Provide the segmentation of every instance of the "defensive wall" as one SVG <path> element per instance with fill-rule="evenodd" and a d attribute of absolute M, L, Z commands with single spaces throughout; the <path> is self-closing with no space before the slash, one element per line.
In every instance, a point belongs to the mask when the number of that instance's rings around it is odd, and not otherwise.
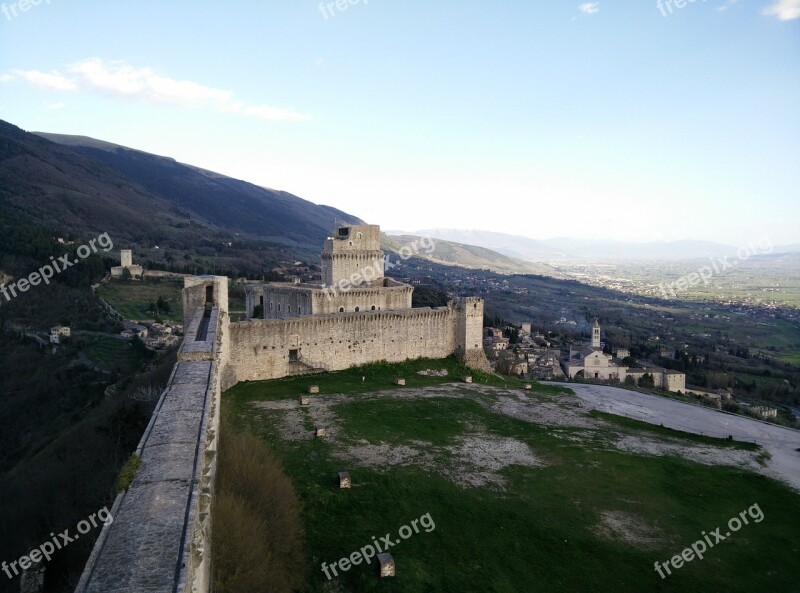
<path fill-rule="evenodd" d="M 446 307 L 342 313 L 280 319 L 252 319 L 231 324 L 228 315 L 228 279 L 220 276 L 185 277 L 183 295 L 185 337 L 178 354 L 178 361 L 136 451 L 142 462 L 130 487 L 117 497 L 111 511 L 115 521 L 102 529 L 75 593 L 210 593 L 212 514 L 219 434 L 221 392 L 241 381 L 271 379 L 289 375 L 340 370 L 356 365 L 383 360 L 394 362 L 420 357 L 440 358 L 455 354 L 474 367 L 489 369 L 482 350 L 483 301 L 477 297 L 453 300 Z"/>

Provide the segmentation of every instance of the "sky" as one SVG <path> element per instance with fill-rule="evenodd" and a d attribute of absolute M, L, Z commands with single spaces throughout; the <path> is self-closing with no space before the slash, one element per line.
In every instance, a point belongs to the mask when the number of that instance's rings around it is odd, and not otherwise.
<path fill-rule="evenodd" d="M 230 1 L 157 1 L 0 0 L 0 118 L 28 130 L 89 136 L 165 156 L 341 209 L 387 229 L 464 228 L 520 234 L 539 239 L 562 237 L 635 241 L 701 239 L 741 246 L 767 235 L 774 245 L 800 242 L 800 0 L 637 0 L 585 2 L 558 0 L 455 1 L 449 0 Z"/>

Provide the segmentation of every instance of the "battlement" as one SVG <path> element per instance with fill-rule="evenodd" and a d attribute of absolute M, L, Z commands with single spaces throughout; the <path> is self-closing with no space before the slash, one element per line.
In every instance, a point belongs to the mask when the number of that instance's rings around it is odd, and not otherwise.
<path fill-rule="evenodd" d="M 328 237 L 324 243 L 323 252 L 325 254 L 344 253 L 362 251 L 378 251 L 381 249 L 380 230 L 380 225 L 348 225 L 338 227 L 332 236 Z"/>
<path fill-rule="evenodd" d="M 348 280 L 355 275 L 363 276 L 368 275 L 367 281 L 380 279 L 384 277 L 383 254 L 380 241 L 380 227 L 376 225 L 349 225 L 339 227 L 332 236 L 325 240 L 321 257 L 323 283 L 327 286 L 332 286 L 344 280 Z"/>

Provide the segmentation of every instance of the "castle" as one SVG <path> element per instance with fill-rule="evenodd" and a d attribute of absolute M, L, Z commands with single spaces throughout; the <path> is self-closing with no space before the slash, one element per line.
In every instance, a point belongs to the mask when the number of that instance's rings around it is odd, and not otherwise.
<path fill-rule="evenodd" d="M 413 287 L 384 276 L 384 254 L 380 247 L 380 228 L 376 225 L 339 226 L 334 235 L 326 239 L 322 255 L 322 284 L 276 283 L 249 285 L 246 290 L 248 320 L 229 324 L 228 356 L 223 374 L 223 387 L 227 388 L 240 381 L 271 379 L 317 371 L 333 371 L 380 360 L 398 362 L 419 357 L 442 358 L 453 354 L 473 367 L 489 370 L 482 343 L 483 299 L 470 297 L 451 301 L 446 307 L 411 309 Z M 203 297 L 192 284 L 197 283 L 216 293 L 224 293 L 226 279 L 188 279 L 184 311 L 192 312 Z"/>
<path fill-rule="evenodd" d="M 117 278 L 123 278 L 125 269 L 129 271 L 132 278 L 136 279 L 140 279 L 143 277 L 144 269 L 142 266 L 133 264 L 133 257 L 131 249 L 122 249 L 120 252 L 120 266 L 115 266 L 111 268 L 111 276 Z"/>
<path fill-rule="evenodd" d="M 115 520 L 103 528 L 75 591 L 79 593 L 208 593 L 211 589 L 210 546 L 222 392 L 240 381 L 275 379 L 287 376 L 338 370 L 377 361 L 399 362 L 418 357 L 443 358 L 454 354 L 472 368 L 490 370 L 482 348 L 483 300 L 472 297 L 451 300 L 444 308 L 411 308 L 413 287 L 385 277 L 379 227 L 372 225 L 342 226 L 326 240 L 322 254 L 322 284 L 252 284 L 247 287 L 247 320 L 231 322 L 228 313 L 228 278 L 219 276 L 184 277 L 183 295 L 185 338 L 178 352 L 178 360 L 136 451 L 142 463 L 130 487 L 116 498 L 111 512 Z"/>

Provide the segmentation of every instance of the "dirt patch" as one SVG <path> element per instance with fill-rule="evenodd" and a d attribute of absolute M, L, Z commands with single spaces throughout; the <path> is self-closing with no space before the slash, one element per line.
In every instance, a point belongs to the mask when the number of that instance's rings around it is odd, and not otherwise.
<path fill-rule="evenodd" d="M 481 435 L 473 435 L 460 438 L 458 444 L 447 448 L 454 462 L 442 468 L 444 474 L 457 484 L 462 486 L 477 487 L 491 484 L 501 488 L 506 482 L 499 472 L 506 467 L 513 465 L 520 465 L 530 467 L 540 467 L 545 464 L 535 456 L 528 445 L 515 439 Z"/>
<path fill-rule="evenodd" d="M 658 549 L 668 542 L 659 529 L 648 525 L 642 520 L 634 515 L 623 511 L 604 511 L 600 521 L 594 528 L 594 532 L 599 536 L 606 539 L 617 541 L 622 541 L 635 547 L 646 550 Z"/>
<path fill-rule="evenodd" d="M 354 462 L 362 466 L 372 468 L 388 467 L 400 465 L 426 465 L 426 461 L 423 457 L 424 445 L 410 446 L 403 445 L 399 446 L 384 443 L 377 445 L 372 444 L 362 439 L 355 444 L 343 447 L 337 447 L 333 456 L 349 462 Z"/>
<path fill-rule="evenodd" d="M 573 396 L 563 394 L 549 395 L 545 398 L 520 390 L 454 383 L 444 385 L 353 395 L 334 394 L 311 398 L 310 407 L 300 408 L 296 399 L 252 403 L 256 409 L 283 412 L 277 427 L 282 438 L 292 441 L 314 438 L 310 426 L 325 426 L 328 430 L 327 438 L 333 445 L 333 453 L 343 461 L 373 468 L 413 465 L 431 470 L 447 477 L 462 487 L 492 486 L 502 488 L 504 484 L 501 469 L 513 465 L 539 467 L 544 464 L 525 443 L 511 438 L 501 438 L 489 433 L 479 424 L 472 423 L 465 427 L 466 435 L 459 438 L 455 444 L 444 447 L 435 447 L 430 443 L 414 440 L 399 445 L 373 444 L 366 441 L 349 441 L 340 439 L 341 424 L 333 408 L 338 404 L 376 399 L 414 400 L 436 398 L 472 399 L 490 411 L 539 425 L 553 427 L 551 435 L 568 443 L 582 443 L 587 446 L 609 448 L 636 454 L 661 456 L 674 455 L 708 465 L 730 465 L 769 475 L 769 471 L 758 463 L 758 452 L 688 443 L 682 440 L 625 434 L 603 419 L 589 417 L 586 412 L 591 408 Z"/>
<path fill-rule="evenodd" d="M 379 470 L 399 466 L 412 466 L 421 467 L 445 476 L 454 483 L 465 488 L 492 485 L 502 490 L 505 481 L 500 473 L 503 468 L 513 465 L 536 467 L 543 465 L 526 444 L 511 438 L 502 438 L 482 434 L 461 437 L 456 444 L 444 447 L 435 446 L 428 442 L 415 440 L 405 445 L 372 444 L 364 440 L 351 444 L 335 447 L 334 456 L 344 461 Z"/>
<path fill-rule="evenodd" d="M 540 425 L 586 428 L 594 428 L 598 426 L 595 420 L 586 415 L 582 407 L 578 405 L 574 397 L 570 396 L 555 396 L 552 401 L 542 401 L 519 392 L 511 395 L 504 395 L 491 407 L 492 411 Z"/>

